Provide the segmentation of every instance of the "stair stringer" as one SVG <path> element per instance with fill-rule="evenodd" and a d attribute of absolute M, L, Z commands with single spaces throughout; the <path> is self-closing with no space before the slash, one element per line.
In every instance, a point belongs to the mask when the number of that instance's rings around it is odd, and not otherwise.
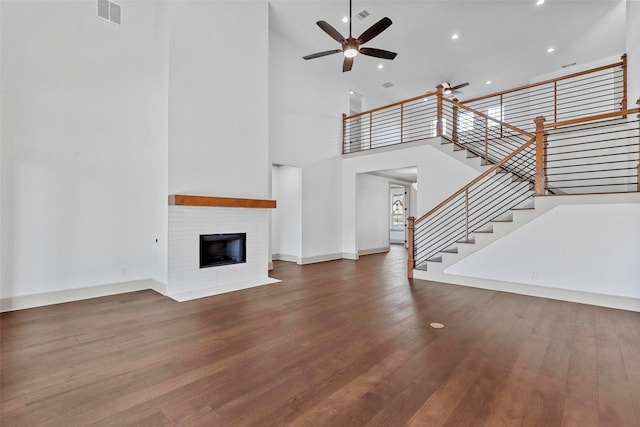
<path fill-rule="evenodd" d="M 427 270 L 413 269 L 413 279 L 428 280 L 476 287 L 487 280 L 449 274 L 445 272 L 447 268 L 496 241 L 560 205 L 574 205 L 616 203 L 640 203 L 640 193 L 614 193 L 610 194 L 535 196 L 533 209 L 511 209 L 513 222 L 491 221 L 493 232 L 472 233 L 473 243 L 457 243 L 457 253 L 441 252 L 442 262 L 426 261 Z"/>

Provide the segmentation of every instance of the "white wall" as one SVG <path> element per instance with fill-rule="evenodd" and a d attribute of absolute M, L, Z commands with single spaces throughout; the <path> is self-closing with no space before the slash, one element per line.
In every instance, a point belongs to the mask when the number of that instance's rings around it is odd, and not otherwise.
<path fill-rule="evenodd" d="M 2 281 L 0 289 L 3 298 L 153 277 L 153 246 L 163 221 L 158 215 L 159 200 L 166 207 L 166 164 L 163 154 L 167 145 L 166 72 L 166 40 L 161 33 L 165 23 L 165 4 L 149 2 L 122 2 L 124 23 L 119 27 L 96 18 L 95 1 L 1 1 L 2 101 Z"/>
<path fill-rule="evenodd" d="M 626 41 L 628 84 L 627 88 L 628 108 L 637 108 L 636 102 L 640 99 L 640 68 L 640 27 L 637 22 L 640 22 L 640 2 L 633 0 L 626 0 Z"/>
<path fill-rule="evenodd" d="M 640 204 L 615 204 L 611 205 L 567 205 L 557 207 L 506 236 L 446 269 L 446 273 L 451 274 L 570 290 L 635 298 L 640 298 L 640 264 L 637 259 L 640 251 Z"/>
<path fill-rule="evenodd" d="M 273 32 L 270 34 L 269 81 L 269 144 L 271 161 L 276 164 L 294 165 L 301 169 L 302 189 L 302 226 L 300 233 L 302 263 L 341 257 L 341 190 L 340 185 L 341 163 L 341 114 L 349 109 L 349 82 L 341 80 L 341 75 L 320 63 L 302 60 L 303 51 Z"/>
<path fill-rule="evenodd" d="M 361 155 L 353 155 L 343 160 L 342 165 L 342 249 L 346 257 L 356 257 L 358 252 L 357 239 L 357 225 L 359 220 L 355 209 L 357 197 L 356 176 L 360 173 L 417 166 L 418 174 L 418 186 L 417 197 L 412 199 L 412 205 L 416 206 L 417 217 L 421 216 L 453 193 L 461 188 L 479 174 L 476 170 L 459 161 L 428 144 L 408 144 L 406 147 L 382 150 Z M 440 143 L 438 138 L 434 143 Z"/>
<path fill-rule="evenodd" d="M 277 202 L 277 208 L 272 210 L 271 224 L 272 232 L 271 250 L 274 259 L 278 259 L 296 262 L 300 262 L 302 257 L 302 168 L 287 166 L 274 166 L 272 176 L 272 196 Z"/>
<path fill-rule="evenodd" d="M 170 23 L 169 97 L 169 192 L 173 193 L 236 197 L 267 198 L 270 190 L 269 185 L 270 167 L 268 152 L 268 4 L 266 0 L 249 1 L 182 1 L 169 3 Z"/>
<path fill-rule="evenodd" d="M 306 263 L 338 258 L 342 256 L 341 238 L 342 234 L 341 221 L 341 177 L 341 160 L 338 155 L 324 160 L 304 165 L 302 180 L 302 262 Z"/>
<path fill-rule="evenodd" d="M 359 254 L 373 253 L 388 250 L 390 237 L 389 232 L 390 213 L 389 204 L 389 183 L 387 179 L 367 174 L 358 174 L 356 177 L 356 207 L 357 225 L 356 229 L 357 241 L 357 246 Z"/>

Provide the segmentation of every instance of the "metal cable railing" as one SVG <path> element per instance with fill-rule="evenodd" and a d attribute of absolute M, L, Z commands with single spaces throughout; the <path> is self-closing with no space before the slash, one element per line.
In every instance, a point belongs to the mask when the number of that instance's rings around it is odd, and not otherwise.
<path fill-rule="evenodd" d="M 425 268 L 428 260 L 438 260 L 440 252 L 447 250 L 458 242 L 470 242 L 472 233 L 479 232 L 497 218 L 528 201 L 534 194 L 532 181 L 524 180 L 507 171 L 509 164 L 518 165 L 523 174 L 533 176 L 535 172 L 535 137 L 530 139 L 491 168 L 436 207 L 410 225 L 414 237 L 410 243 L 412 268 Z"/>
<path fill-rule="evenodd" d="M 362 113 L 343 117 L 343 153 L 346 154 L 393 145 L 417 141 L 436 136 L 435 127 L 437 120 L 437 102 L 436 91 L 425 95 Z"/>
<path fill-rule="evenodd" d="M 468 151 L 482 158 L 484 164 L 496 164 L 520 147 L 535 135 L 504 123 L 452 100 L 443 99 L 442 115 L 443 119 L 442 130 L 443 136 L 457 147 Z M 504 167 L 522 178 L 532 179 L 533 177 L 526 174 L 526 170 L 521 163 L 507 162 Z"/>
<path fill-rule="evenodd" d="M 552 189 L 557 194 L 576 194 L 638 191 L 638 177 L 640 161 L 640 119 L 632 116 L 620 117 L 598 122 L 592 122 L 553 129 L 555 124 L 546 124 L 544 128 L 549 128 L 546 135 L 545 172 L 545 189 Z"/>
<path fill-rule="evenodd" d="M 510 90 L 463 101 L 462 104 L 486 113 L 490 116 L 530 132 L 534 132 L 533 117 L 544 116 L 548 121 L 559 122 L 575 118 L 617 111 L 627 110 L 626 89 L 626 55 L 623 55 L 620 62 L 572 74 L 555 79 L 531 84 Z"/>

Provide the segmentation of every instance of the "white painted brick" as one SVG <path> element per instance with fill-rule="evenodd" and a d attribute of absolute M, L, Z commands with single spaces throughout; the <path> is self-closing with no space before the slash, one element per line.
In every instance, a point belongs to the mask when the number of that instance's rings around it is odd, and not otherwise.
<path fill-rule="evenodd" d="M 269 219 L 268 210 L 264 209 L 175 206 L 169 206 L 168 258 L 168 294 L 184 292 L 208 287 L 214 294 L 216 288 L 227 289 L 229 284 L 268 278 L 268 231 Z M 203 234 L 226 233 L 241 233 L 247 233 L 246 250 L 246 263 L 233 265 L 204 268 L 199 268 L 199 236 Z"/>

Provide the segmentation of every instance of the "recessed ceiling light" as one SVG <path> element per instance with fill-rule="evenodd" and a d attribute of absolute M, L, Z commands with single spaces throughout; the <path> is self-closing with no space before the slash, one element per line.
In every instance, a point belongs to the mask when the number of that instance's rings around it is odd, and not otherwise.
<path fill-rule="evenodd" d="M 537 0 L 536 5 L 537 6 L 542 6 L 540 5 L 544 4 L 545 0 Z"/>
<path fill-rule="evenodd" d="M 454 33 L 451 37 L 452 40 L 455 40 L 459 38 L 459 34 L 458 33 Z"/>
<path fill-rule="evenodd" d="M 555 48 L 554 47 L 550 47 L 547 49 L 547 53 L 551 53 L 555 51 Z"/>
<path fill-rule="evenodd" d="M 487 80 L 486 83 L 488 85 L 492 83 L 492 81 L 491 80 Z"/>
<path fill-rule="evenodd" d="M 354 93 L 353 90 L 350 90 L 349 93 L 351 95 L 355 94 Z"/>
<path fill-rule="evenodd" d="M 379 64 L 377 68 L 380 69 L 384 68 L 383 67 L 383 64 Z"/>
<path fill-rule="evenodd" d="M 348 23 L 349 22 L 349 18 L 345 16 L 345 17 L 342 18 L 342 22 L 344 23 Z"/>

